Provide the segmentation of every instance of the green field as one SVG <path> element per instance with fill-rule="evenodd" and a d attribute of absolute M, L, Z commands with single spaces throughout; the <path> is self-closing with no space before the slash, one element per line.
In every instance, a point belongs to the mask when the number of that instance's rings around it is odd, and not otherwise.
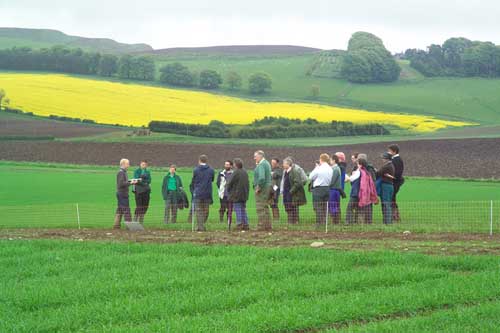
<path fill-rule="evenodd" d="M 235 246 L 215 246 L 207 247 L 184 244 L 175 245 L 57 241 L 1 240 L 1 246 L 0 328 L 2 332 L 108 331 L 117 332 L 306 332 L 357 331 L 362 332 L 417 332 L 428 331 L 493 332 L 498 330 L 500 305 L 499 258 L 491 256 L 427 256 L 419 254 L 391 252 L 346 252 L 300 248 L 279 249 Z"/>
<path fill-rule="evenodd" d="M 3 162 L 0 165 L 0 173 L 5 176 L 4 183 L 0 190 L 0 212 L 3 217 L 0 226 L 7 227 L 77 227 L 76 203 L 79 205 L 80 223 L 82 227 L 110 227 L 115 207 L 115 168 L 104 167 L 38 164 Z M 400 195 L 403 223 L 388 227 L 381 225 L 380 206 L 374 207 L 376 224 L 372 226 L 364 225 L 350 228 L 377 230 L 381 228 L 385 230 L 442 231 L 489 232 L 490 210 L 490 200 L 494 200 L 494 231 L 500 230 L 500 182 L 409 178 Z M 179 211 L 178 225 L 163 226 L 163 202 L 160 191 L 162 180 L 166 170 L 153 169 L 152 176 L 153 180 L 151 205 L 146 221 L 147 226 L 157 228 L 190 229 L 191 225 L 187 223 L 188 210 Z M 308 205 L 301 209 L 302 224 L 294 228 L 303 229 L 313 228 L 314 214 L 311 197 L 308 192 Z M 209 229 L 223 229 L 226 227 L 218 223 L 218 212 L 219 204 L 217 199 L 211 210 Z M 179 173 L 186 189 L 191 179 L 191 171 L 183 168 Z M 255 225 L 254 197 L 252 193 L 248 203 L 251 225 Z M 287 228 L 285 215 L 281 206 L 282 212 L 281 221 L 275 223 L 275 228 Z M 217 198 L 216 189 L 214 184 L 214 198 Z M 132 195 L 130 205 L 135 206 Z M 343 200 L 344 209 L 348 200 Z"/>

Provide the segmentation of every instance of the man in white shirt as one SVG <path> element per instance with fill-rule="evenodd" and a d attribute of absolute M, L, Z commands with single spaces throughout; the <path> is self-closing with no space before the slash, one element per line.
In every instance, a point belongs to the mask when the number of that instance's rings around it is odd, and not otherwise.
<path fill-rule="evenodd" d="M 311 173 L 309 177 L 312 183 L 312 187 L 313 205 L 316 215 L 316 223 L 318 227 L 326 223 L 327 215 L 327 204 L 329 200 L 329 191 L 332 178 L 333 174 L 333 171 L 330 165 L 330 156 L 327 154 L 320 154 L 320 163 Z"/>

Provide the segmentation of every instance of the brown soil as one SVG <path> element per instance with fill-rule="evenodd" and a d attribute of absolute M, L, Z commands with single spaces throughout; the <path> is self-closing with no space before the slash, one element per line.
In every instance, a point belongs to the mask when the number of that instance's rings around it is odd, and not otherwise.
<path fill-rule="evenodd" d="M 242 157 L 247 168 L 253 168 L 252 153 L 260 147 L 229 145 L 138 143 L 103 143 L 81 142 L 22 142 L 0 142 L 1 158 L 7 160 L 53 162 L 83 164 L 114 165 L 123 157 L 129 158 L 133 164 L 144 158 L 149 159 L 153 165 L 165 166 L 173 162 L 179 166 L 188 167 L 194 166 L 200 154 L 208 154 L 211 165 L 220 166 L 227 159 Z M 454 177 L 469 178 L 500 178 L 500 138 L 489 138 L 487 139 L 460 139 L 403 141 L 399 142 L 406 167 L 406 174 L 412 176 Z M 313 161 L 317 159 L 322 152 L 332 153 L 336 151 L 344 151 L 348 157 L 352 152 L 363 152 L 368 154 L 369 158 L 377 164 L 379 163 L 378 155 L 385 150 L 387 143 L 367 143 L 361 144 L 314 148 L 273 147 L 264 149 L 268 156 L 283 158 L 291 154 L 307 171 L 313 168 Z"/>
<path fill-rule="evenodd" d="M 0 119 L 0 136 L 18 136 L 41 137 L 45 137 L 49 136 L 59 138 L 81 137 L 90 136 L 112 132 L 120 131 L 120 128 L 116 128 L 86 124 L 70 123 L 72 122 L 55 121 L 32 118 L 34 119 L 19 118 L 6 116 L 2 116 Z"/>
<path fill-rule="evenodd" d="M 500 235 L 490 236 L 481 234 L 436 233 L 430 234 L 411 234 L 375 232 L 346 232 L 325 234 L 321 232 L 291 231 L 257 232 L 209 232 L 201 233 L 197 232 L 148 229 L 142 232 L 130 232 L 123 230 L 87 229 L 80 230 L 72 229 L 0 229 L 0 239 L 54 239 L 84 241 L 107 241 L 163 243 L 177 243 L 184 242 L 208 245 L 239 245 L 273 247 L 309 246 L 313 241 L 321 241 L 325 243 L 324 248 L 342 250 L 374 250 L 387 249 L 399 251 L 406 251 L 445 255 L 458 254 L 489 254 L 500 255 Z"/>

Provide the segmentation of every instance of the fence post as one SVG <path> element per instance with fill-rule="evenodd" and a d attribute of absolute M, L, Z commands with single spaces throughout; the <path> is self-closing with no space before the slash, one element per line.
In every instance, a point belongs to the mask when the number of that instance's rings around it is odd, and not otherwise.
<path fill-rule="evenodd" d="M 490 231 L 489 233 L 491 237 L 493 234 L 493 200 L 491 200 L 490 203 Z"/>
<path fill-rule="evenodd" d="M 76 207 L 77 219 L 78 227 L 79 231 L 81 229 L 80 220 L 79 205 L 77 202 Z"/>
<path fill-rule="evenodd" d="M 326 213 L 325 228 L 325 233 L 328 233 L 328 221 L 329 213 L 328 215 L 329 211 L 329 203 L 327 200 L 326 207 Z"/>

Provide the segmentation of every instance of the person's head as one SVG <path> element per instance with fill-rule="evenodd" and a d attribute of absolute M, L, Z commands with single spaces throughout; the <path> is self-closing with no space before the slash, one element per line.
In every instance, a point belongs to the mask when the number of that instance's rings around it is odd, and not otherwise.
<path fill-rule="evenodd" d="M 356 152 L 351 155 L 351 159 L 352 163 L 356 163 L 356 162 L 358 158 L 359 154 L 360 153 Z"/>
<path fill-rule="evenodd" d="M 388 146 L 388 153 L 391 153 L 389 154 L 393 155 L 399 154 L 399 146 L 396 144 L 392 144 Z"/>
<path fill-rule="evenodd" d="M 271 165 L 273 169 L 278 168 L 280 164 L 280 160 L 277 158 L 273 158 L 271 161 Z"/>
<path fill-rule="evenodd" d="M 199 164 L 207 164 L 208 162 L 208 158 L 207 156 L 203 154 L 204 155 L 200 155 L 199 158 Z"/>
<path fill-rule="evenodd" d="M 330 162 L 330 156 L 328 154 L 324 153 L 320 155 L 320 164 L 326 163 L 329 164 Z"/>
<path fill-rule="evenodd" d="M 381 157 L 383 161 L 384 159 L 384 162 L 391 161 L 392 159 L 392 155 L 390 153 L 386 152 L 382 154 Z"/>
<path fill-rule="evenodd" d="M 293 159 L 290 157 L 288 157 L 283 160 L 283 168 L 286 170 L 293 166 Z"/>
<path fill-rule="evenodd" d="M 140 168 L 142 169 L 146 169 L 148 166 L 148 161 L 146 160 L 142 160 L 140 163 Z"/>
<path fill-rule="evenodd" d="M 342 152 L 336 152 L 335 154 L 338 158 L 339 160 L 339 164 L 340 162 L 344 162 L 346 161 L 346 157 L 344 153 Z"/>
<path fill-rule="evenodd" d="M 357 163 L 358 167 L 363 168 L 367 168 L 368 164 L 367 160 L 358 156 L 358 158 Z"/>
<path fill-rule="evenodd" d="M 170 174 L 172 174 L 172 175 L 176 173 L 176 170 L 177 168 L 175 164 L 171 164 L 169 170 Z"/>
<path fill-rule="evenodd" d="M 358 161 L 359 159 L 363 159 L 367 161 L 368 161 L 368 157 L 367 154 L 361 153 L 359 153 L 358 156 Z"/>
<path fill-rule="evenodd" d="M 125 169 L 125 170 L 129 168 L 130 164 L 130 161 L 127 159 L 124 158 L 120 160 L 120 168 Z"/>
<path fill-rule="evenodd" d="M 254 159 L 257 164 L 261 162 L 265 157 L 265 153 L 261 150 L 259 150 L 254 153 Z"/>
<path fill-rule="evenodd" d="M 238 158 L 235 158 L 233 162 L 234 162 L 234 166 L 238 169 L 243 169 L 243 163 L 242 159 Z"/>
<path fill-rule="evenodd" d="M 339 157 L 335 154 L 331 156 L 331 165 L 333 166 L 338 164 L 339 162 Z"/>
<path fill-rule="evenodd" d="M 227 171 L 231 170 L 233 166 L 233 162 L 230 160 L 226 160 L 224 165 L 224 169 Z"/>

